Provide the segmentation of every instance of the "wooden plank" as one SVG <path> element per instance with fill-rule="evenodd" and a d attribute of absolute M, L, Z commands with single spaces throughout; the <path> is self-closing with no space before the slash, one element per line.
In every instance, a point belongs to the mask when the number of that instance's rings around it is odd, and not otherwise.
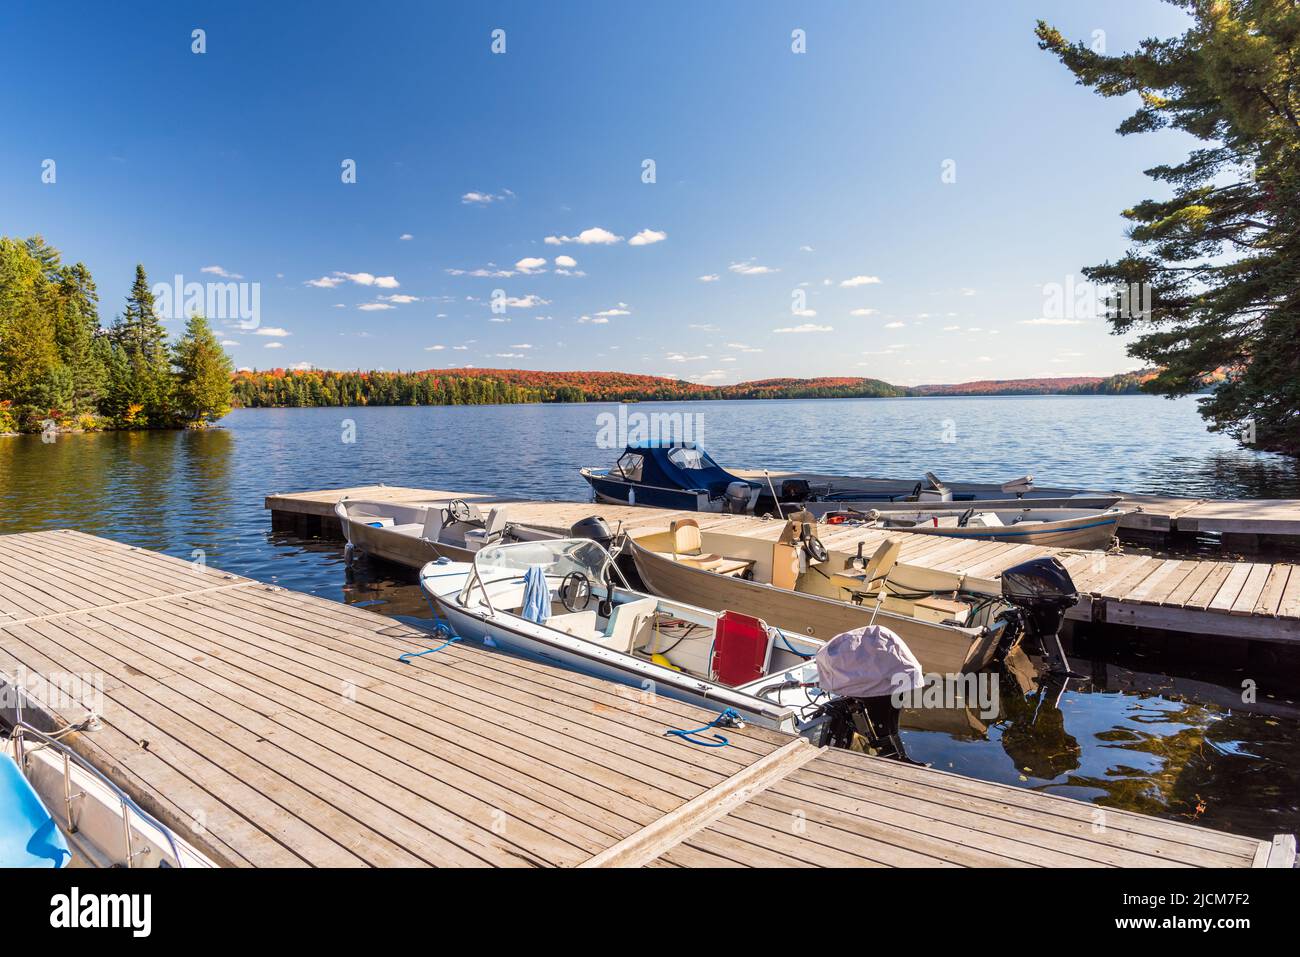
<path fill-rule="evenodd" d="M 630 836 L 583 863 L 579 867 L 638 867 L 643 866 L 752 798 L 817 756 L 825 748 L 817 748 L 799 737 Z"/>
<path fill-rule="evenodd" d="M 1293 566 L 1285 564 L 1277 564 L 1272 566 L 1265 585 L 1256 601 L 1253 613 L 1257 616 L 1276 616 L 1289 578 L 1292 573 Z"/>
<path fill-rule="evenodd" d="M 1267 564 L 1253 564 L 1246 580 L 1237 597 L 1229 608 L 1230 614 L 1247 616 L 1255 614 L 1255 607 L 1267 583 L 1272 571 L 1272 566 Z"/>

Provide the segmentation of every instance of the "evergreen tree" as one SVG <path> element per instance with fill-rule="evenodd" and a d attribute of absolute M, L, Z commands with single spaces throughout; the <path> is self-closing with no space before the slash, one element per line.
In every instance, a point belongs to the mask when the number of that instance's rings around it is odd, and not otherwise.
<path fill-rule="evenodd" d="M 1081 43 L 1068 44 L 1056 29 L 1038 22 L 1039 47 L 1054 53 L 1079 80 L 1105 97 L 1139 93 L 1142 105 L 1117 130 L 1122 135 L 1174 128 L 1205 142 L 1181 163 L 1153 167 L 1146 174 L 1173 192 L 1169 199 L 1147 199 L 1124 211 L 1135 246 L 1123 259 L 1083 270 L 1095 282 L 1125 286 L 1149 286 L 1151 310 L 1128 310 L 1111 321 L 1114 332 L 1140 331 L 1128 352 L 1160 367 L 1144 388 L 1172 396 L 1198 393 L 1211 379 L 1223 379 L 1201 408 L 1212 430 L 1230 432 L 1265 448 L 1300 456 L 1300 161 L 1300 14 L 1293 0 L 1172 0 L 1192 17 L 1191 29 L 1176 38 L 1143 40 L 1137 52 L 1110 56 Z"/>
<path fill-rule="evenodd" d="M 154 426 L 167 425 L 172 416 L 171 401 L 172 376 L 166 342 L 166 332 L 155 310 L 155 303 L 143 265 L 137 265 L 136 276 L 123 313 L 114 325 L 110 335 L 113 347 L 121 352 L 124 362 L 115 362 L 110 371 L 119 378 L 110 385 L 118 415 L 124 415 L 138 406 L 146 424 Z"/>
<path fill-rule="evenodd" d="M 175 397 L 177 415 L 190 422 L 204 422 L 220 418 L 230 411 L 232 398 L 232 365 L 204 317 L 195 314 L 189 320 L 185 334 L 174 348 L 173 362 L 177 370 Z"/>

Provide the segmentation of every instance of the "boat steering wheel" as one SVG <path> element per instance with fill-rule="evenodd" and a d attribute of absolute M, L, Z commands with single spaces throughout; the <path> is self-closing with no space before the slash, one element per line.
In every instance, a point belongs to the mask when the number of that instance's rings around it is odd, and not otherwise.
<path fill-rule="evenodd" d="M 451 518 L 458 522 L 465 523 L 472 520 L 472 515 L 469 505 L 463 500 L 457 499 L 450 502 L 447 510 Z"/>
<path fill-rule="evenodd" d="M 590 603 L 592 595 L 592 586 L 590 581 L 584 573 L 575 571 L 568 574 L 563 578 L 559 590 L 559 596 L 564 607 L 572 614 L 586 609 Z"/>
<path fill-rule="evenodd" d="M 818 562 L 825 562 L 828 558 L 828 553 L 826 548 L 822 542 L 815 535 L 811 534 L 805 529 L 802 544 L 805 551 L 810 558 Z"/>

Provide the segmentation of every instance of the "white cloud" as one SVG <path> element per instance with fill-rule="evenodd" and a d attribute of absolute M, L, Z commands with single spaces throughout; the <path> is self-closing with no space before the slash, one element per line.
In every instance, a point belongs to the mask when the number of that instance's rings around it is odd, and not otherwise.
<path fill-rule="evenodd" d="M 664 231 L 657 231 L 646 228 L 641 230 L 628 241 L 629 246 L 642 246 L 657 243 L 666 240 L 668 234 Z"/>
<path fill-rule="evenodd" d="M 513 308 L 533 308 L 537 306 L 550 304 L 550 300 L 546 300 L 534 294 L 530 294 L 523 297 L 506 297 L 498 301 L 502 302 L 506 307 Z"/>
<path fill-rule="evenodd" d="M 556 266 L 568 269 L 576 268 L 577 262 L 573 257 L 561 254 L 555 257 L 554 262 Z"/>
<path fill-rule="evenodd" d="M 287 330 L 277 327 L 260 327 L 253 331 L 254 335 L 280 338 L 289 336 L 290 334 Z"/>
<path fill-rule="evenodd" d="M 800 251 L 809 252 L 814 252 L 812 245 L 800 245 Z"/>
<path fill-rule="evenodd" d="M 381 300 L 397 304 L 407 304 L 420 301 L 420 297 L 407 294 L 392 294 L 394 295 L 382 296 L 377 297 Z"/>
<path fill-rule="evenodd" d="M 963 288 L 959 290 L 959 291 L 962 296 L 970 297 L 977 295 L 977 290 L 973 288 Z"/>
<path fill-rule="evenodd" d="M 735 349 L 747 353 L 754 353 L 763 352 L 762 348 L 749 346 L 745 344 L 735 342 L 727 343 L 727 348 Z"/>
<path fill-rule="evenodd" d="M 484 205 L 505 200 L 506 199 L 513 198 L 515 194 L 510 189 L 503 189 L 500 194 L 495 194 L 486 192 L 472 191 L 466 193 L 462 195 L 461 200 L 463 204 L 475 204 Z"/>
<path fill-rule="evenodd" d="M 575 243 L 584 245 L 601 244 L 615 244 L 623 241 L 623 237 L 597 226 L 585 229 L 576 236 L 560 236 L 552 235 L 545 237 L 544 242 L 549 245 L 557 245 L 569 243 Z"/>
<path fill-rule="evenodd" d="M 229 273 L 222 267 L 218 265 L 206 266 L 201 268 L 201 272 L 207 274 L 213 274 L 223 278 L 238 280 L 245 278 L 241 274 Z"/>
<path fill-rule="evenodd" d="M 271 349 L 277 349 L 283 347 L 283 343 L 277 342 L 271 342 L 265 344 L 264 348 Z"/>
<path fill-rule="evenodd" d="M 775 268 L 756 264 L 754 259 L 744 261 L 731 263 L 728 267 L 730 271 L 742 275 L 760 275 L 767 274 L 779 271 L 780 270 Z"/>
<path fill-rule="evenodd" d="M 307 285 L 319 288 L 333 288 L 347 281 L 366 286 L 374 286 L 387 289 L 396 288 L 401 284 L 392 276 L 376 276 L 366 272 L 350 273 L 339 271 L 335 271 L 332 276 L 306 281 Z"/>
<path fill-rule="evenodd" d="M 546 258 L 534 257 L 525 257 L 515 263 L 515 268 L 520 272 L 526 275 L 542 271 L 547 262 Z"/>
<path fill-rule="evenodd" d="M 816 316 L 817 314 L 815 310 L 806 308 L 802 309 L 792 310 L 792 314 L 801 318 L 811 318 Z"/>
<path fill-rule="evenodd" d="M 948 332 L 953 331 L 959 331 L 961 327 L 958 325 L 950 325 L 943 327 L 942 331 Z"/>
<path fill-rule="evenodd" d="M 526 343 L 520 344 L 512 344 L 509 348 L 516 349 L 530 349 L 534 347 L 530 344 Z"/>
<path fill-rule="evenodd" d="M 901 328 L 905 327 L 905 323 L 898 321 L 893 321 L 895 322 L 886 323 L 884 328 L 889 329 L 894 329 Z"/>
<path fill-rule="evenodd" d="M 240 345 L 239 341 L 231 340 L 222 340 L 220 343 L 221 346 L 226 347 L 236 347 Z"/>
<path fill-rule="evenodd" d="M 458 276 L 466 275 L 478 278 L 509 278 L 515 275 L 515 271 L 496 268 L 485 268 L 481 267 L 473 270 L 468 270 L 457 268 L 449 268 L 445 270 L 449 275 Z"/>
<path fill-rule="evenodd" d="M 514 353 L 495 353 L 493 357 L 504 358 L 524 358 L 524 354 Z"/>
<path fill-rule="evenodd" d="M 718 274 L 709 274 L 705 275 L 698 276 L 698 281 L 703 282 L 716 282 L 720 278 Z"/>
<path fill-rule="evenodd" d="M 387 303 L 365 303 L 358 306 L 358 309 L 362 311 L 378 311 L 395 309 L 396 307 Z"/>
<path fill-rule="evenodd" d="M 579 323 L 588 324 L 607 324 L 610 319 L 598 315 L 594 317 L 586 315 L 581 315 L 578 320 Z"/>
<path fill-rule="evenodd" d="M 613 308 L 611 309 L 603 310 L 596 313 L 597 316 L 606 317 L 625 316 L 630 315 L 630 311 L 622 308 Z"/>
<path fill-rule="evenodd" d="M 690 324 L 689 328 L 700 331 L 711 332 L 716 332 L 720 331 L 719 327 L 714 324 L 708 323 L 703 324 Z"/>
<path fill-rule="evenodd" d="M 696 355 L 690 356 L 679 353 L 672 353 L 664 356 L 664 360 L 679 363 L 693 361 L 700 361 L 709 359 L 709 355 Z"/>
<path fill-rule="evenodd" d="M 849 315 L 857 317 L 865 317 L 874 315 L 878 313 L 878 310 L 869 308 L 859 308 L 851 311 Z"/>
<path fill-rule="evenodd" d="M 870 284 L 878 284 L 882 281 L 879 277 L 862 275 L 858 275 L 842 281 L 838 284 L 843 288 L 852 288 Z"/>
<path fill-rule="evenodd" d="M 437 344 L 424 347 L 424 351 L 443 351 L 446 347 L 441 344 Z"/>
<path fill-rule="evenodd" d="M 792 333 L 802 334 L 803 333 L 820 333 L 833 331 L 833 327 L 829 326 L 806 323 L 798 326 L 773 329 L 774 332 L 783 334 Z"/>
<path fill-rule="evenodd" d="M 1048 326 L 1055 326 L 1078 325 L 1083 324 L 1083 320 L 1079 319 L 1063 318 L 1054 318 L 1040 317 L 1035 319 L 1025 320 L 1021 320 L 1021 324 Z"/>
<path fill-rule="evenodd" d="M 304 360 L 303 362 L 294 363 L 286 367 L 291 370 L 302 371 L 313 369 L 313 364 Z"/>
<path fill-rule="evenodd" d="M 409 233 L 404 233 L 399 236 L 399 240 L 406 241 L 413 240 L 413 235 Z"/>

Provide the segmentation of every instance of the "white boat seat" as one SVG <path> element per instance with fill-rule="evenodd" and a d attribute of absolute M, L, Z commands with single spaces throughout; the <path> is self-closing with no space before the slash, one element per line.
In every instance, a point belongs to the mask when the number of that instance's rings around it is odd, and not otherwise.
<path fill-rule="evenodd" d="M 404 535 L 419 536 L 422 531 L 424 526 L 420 523 L 408 523 L 400 525 L 393 525 L 390 529 L 390 531 Z"/>
<path fill-rule="evenodd" d="M 653 598 L 644 598 L 616 605 L 604 633 L 591 639 L 602 646 L 621 653 L 630 654 L 638 641 L 646 637 L 644 633 L 652 627 L 658 600 Z"/>
<path fill-rule="evenodd" d="M 545 625 L 577 637 L 589 640 L 598 640 L 603 638 L 603 634 L 597 627 L 597 615 L 595 610 L 586 610 L 578 612 L 555 615 L 546 620 Z"/>
<path fill-rule="evenodd" d="M 421 537 L 432 542 L 437 542 L 443 526 L 443 507 L 438 505 L 429 505 L 426 511 L 426 516 L 421 533 Z"/>
<path fill-rule="evenodd" d="M 493 542 L 503 533 L 508 523 L 508 508 L 504 506 L 495 506 L 490 511 L 484 529 L 486 542 Z"/>

